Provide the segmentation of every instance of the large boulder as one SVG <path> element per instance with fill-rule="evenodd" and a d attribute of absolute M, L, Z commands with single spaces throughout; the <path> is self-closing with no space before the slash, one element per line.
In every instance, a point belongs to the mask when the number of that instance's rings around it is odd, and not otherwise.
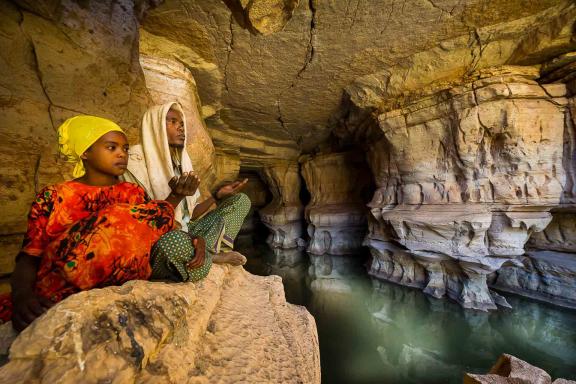
<path fill-rule="evenodd" d="M 126 382 L 199 383 L 275 382 L 290 383 L 320 383 L 320 365 L 317 333 L 314 320 L 305 308 L 289 304 L 285 300 L 281 280 L 278 276 L 260 277 L 249 274 L 240 267 L 223 267 L 215 265 L 206 279 L 198 283 L 172 283 L 133 281 L 120 286 L 86 291 L 72 296 L 52 308 L 17 337 L 10 350 L 9 362 L 0 369 L 0 383 L 30 382 L 41 383 L 122 383 Z"/>

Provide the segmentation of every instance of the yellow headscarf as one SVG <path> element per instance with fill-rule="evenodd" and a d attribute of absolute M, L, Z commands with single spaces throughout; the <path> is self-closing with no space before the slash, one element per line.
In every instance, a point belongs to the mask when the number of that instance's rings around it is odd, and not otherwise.
<path fill-rule="evenodd" d="M 68 119 L 58 128 L 60 152 L 67 157 L 67 161 L 76 163 L 73 173 L 74 178 L 79 178 L 85 174 L 85 170 L 80 156 L 93 144 L 102 136 L 107 133 L 113 131 L 124 132 L 116 123 L 109 120 L 98 117 L 86 115 L 80 115 Z"/>

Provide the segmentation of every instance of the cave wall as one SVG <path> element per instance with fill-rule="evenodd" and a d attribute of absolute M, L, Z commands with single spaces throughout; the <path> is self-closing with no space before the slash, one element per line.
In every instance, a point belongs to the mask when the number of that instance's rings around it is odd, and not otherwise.
<path fill-rule="evenodd" d="M 275 164 L 269 164 L 260 171 L 261 176 L 267 185 L 272 195 L 272 201 L 260 210 L 259 214 L 262 221 L 270 230 L 270 234 L 267 241 L 272 247 L 290 249 L 305 245 L 304 234 L 303 206 L 300 200 L 300 191 L 302 187 L 301 182 L 299 166 L 298 162 L 279 162 Z"/>
<path fill-rule="evenodd" d="M 477 80 L 409 102 L 401 108 L 383 113 L 378 118 L 383 137 L 369 154 L 372 169 L 376 170 L 378 188 L 370 205 L 374 223 L 368 242 L 375 249 L 372 273 L 389 279 L 407 279 L 437 297 L 448 295 L 466 307 L 494 309 L 497 299 L 487 290 L 486 275 L 500 268 L 504 263 L 524 254 L 524 247 L 531 234 L 545 229 L 553 218 L 549 210 L 559 204 L 566 175 L 563 164 L 565 118 L 568 109 L 565 84 L 541 85 L 535 81 L 539 74 L 535 68 L 507 66 L 479 72 Z M 400 265 L 411 264 L 407 277 L 395 270 L 396 259 Z"/>
<path fill-rule="evenodd" d="M 0 222 L 0 276 L 12 272 L 14 258 L 18 251 L 26 228 L 26 217 L 35 193 L 47 184 L 59 182 L 71 176 L 72 168 L 58 156 L 56 128 L 67 118 L 77 114 L 93 114 L 112 119 L 125 129 L 131 142 L 137 141 L 139 121 L 146 108 L 151 102 L 139 62 L 138 41 L 139 19 L 150 4 L 145 1 L 57 2 L 7 1 L 1 0 L 0 5 L 0 115 L 0 152 L 1 166 L 0 201 L 3 211 Z"/>
<path fill-rule="evenodd" d="M 576 234 L 570 230 L 574 221 L 572 196 L 574 175 L 572 95 L 574 35 L 575 7 L 573 3 L 560 3 L 544 11 L 525 17 L 476 28 L 473 35 L 449 38 L 435 47 L 409 56 L 401 63 L 357 79 L 346 88 L 343 109 L 333 131 L 343 143 L 354 142 L 366 149 L 368 159 L 377 187 L 370 205 L 369 233 L 365 240 L 373 255 L 369 272 L 379 278 L 418 288 L 435 297 L 450 297 L 465 307 L 486 310 L 508 305 L 506 300 L 488 286 L 572 307 L 576 305 L 569 287 L 574 285 L 574 247 L 570 245 Z"/>
<path fill-rule="evenodd" d="M 526 245 L 526 253 L 519 259 L 521 266 L 506 266 L 497 271 L 490 281 L 492 286 L 501 290 L 522 295 L 572 308 L 576 306 L 576 294 L 573 288 L 576 283 L 576 191 L 575 187 L 576 173 L 576 134 L 575 127 L 576 111 L 574 94 L 576 82 L 575 83 L 576 54 L 570 52 L 542 65 L 540 81 L 552 81 L 566 86 L 569 94 L 564 124 L 562 167 L 565 174 L 565 181 L 560 197 L 560 202 L 551 211 L 552 219 L 549 225 L 542 231 L 533 233 Z"/>

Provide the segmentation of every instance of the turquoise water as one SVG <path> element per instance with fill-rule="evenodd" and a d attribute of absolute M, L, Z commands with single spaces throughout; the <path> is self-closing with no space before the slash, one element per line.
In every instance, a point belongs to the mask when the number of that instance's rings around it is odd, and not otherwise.
<path fill-rule="evenodd" d="M 421 291 L 369 278 L 364 269 L 365 257 L 311 256 L 299 250 L 273 250 L 263 243 L 240 245 L 240 251 L 248 256 L 247 271 L 261 275 L 277 274 L 283 278 L 287 300 L 292 303 L 306 306 L 316 319 L 319 336 L 323 383 L 415 383 L 422 384 L 443 383 L 462 383 L 463 372 L 486 373 L 501 353 L 509 353 L 545 370 L 554 378 L 576 379 L 576 311 L 567 310 L 514 296 L 505 295 L 514 309 L 487 313 L 463 310 L 456 303 L 427 297 Z"/>

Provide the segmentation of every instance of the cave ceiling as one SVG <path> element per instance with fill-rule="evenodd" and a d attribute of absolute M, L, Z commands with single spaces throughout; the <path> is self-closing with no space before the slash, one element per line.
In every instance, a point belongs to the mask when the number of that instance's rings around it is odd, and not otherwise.
<path fill-rule="evenodd" d="M 145 54 L 170 57 L 186 65 L 195 77 L 207 124 L 214 137 L 235 135 L 279 146 L 291 147 L 304 152 L 309 151 L 329 137 L 333 118 L 341 106 L 344 89 L 357 79 L 373 73 L 379 73 L 403 64 L 417 53 L 436 49 L 449 50 L 445 42 L 461 37 L 471 49 L 462 55 L 463 66 L 478 51 L 482 53 L 482 39 L 491 39 L 478 32 L 485 28 L 508 23 L 566 5 L 564 0 L 310 0 L 250 0 L 167 0 L 148 13 L 141 27 L 141 49 Z M 425 65 L 413 70 L 426 71 Z"/>

